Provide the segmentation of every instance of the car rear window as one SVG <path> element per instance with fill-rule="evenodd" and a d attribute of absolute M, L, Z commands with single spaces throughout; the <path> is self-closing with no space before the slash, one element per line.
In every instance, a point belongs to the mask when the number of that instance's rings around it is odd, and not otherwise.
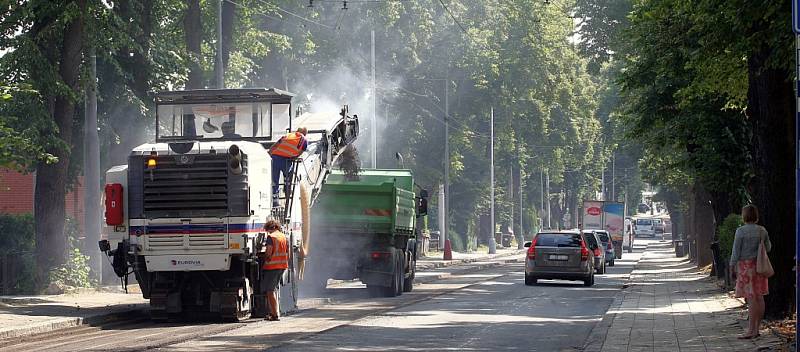
<path fill-rule="evenodd" d="M 587 244 L 591 244 L 599 246 L 599 245 L 596 241 L 595 237 L 594 236 L 592 233 L 584 233 L 585 239 L 586 237 Z"/>
<path fill-rule="evenodd" d="M 581 239 L 580 234 L 560 233 L 539 233 L 536 238 L 536 246 L 557 247 L 580 247 Z"/>
<path fill-rule="evenodd" d="M 609 242 L 609 235 L 605 233 L 599 233 L 597 234 L 601 241 L 605 243 L 605 242 Z"/>
<path fill-rule="evenodd" d="M 652 220 L 648 219 L 640 219 L 636 220 L 636 225 L 640 225 L 647 226 L 652 225 Z"/>

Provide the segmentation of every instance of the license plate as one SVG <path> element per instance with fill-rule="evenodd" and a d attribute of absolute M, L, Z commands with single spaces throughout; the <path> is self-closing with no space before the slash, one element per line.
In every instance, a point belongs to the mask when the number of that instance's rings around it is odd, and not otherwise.
<path fill-rule="evenodd" d="M 548 259 L 552 261 L 564 261 L 568 260 L 568 256 L 566 255 L 549 255 L 549 257 Z"/>

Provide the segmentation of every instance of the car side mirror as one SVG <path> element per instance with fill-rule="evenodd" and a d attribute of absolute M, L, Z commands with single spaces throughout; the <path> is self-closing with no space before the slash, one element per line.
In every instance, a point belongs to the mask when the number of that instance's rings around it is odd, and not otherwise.
<path fill-rule="evenodd" d="M 532 243 L 530 242 L 525 242 L 524 245 L 525 248 L 527 248 L 531 247 Z"/>

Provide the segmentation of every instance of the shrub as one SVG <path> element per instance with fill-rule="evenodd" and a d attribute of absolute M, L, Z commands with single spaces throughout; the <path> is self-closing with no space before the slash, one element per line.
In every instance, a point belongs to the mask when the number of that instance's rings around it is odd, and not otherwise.
<path fill-rule="evenodd" d="M 0 254 L 17 253 L 32 252 L 35 248 L 34 220 L 32 214 L 13 215 L 7 214 L 0 214 Z"/>
<path fill-rule="evenodd" d="M 13 294 L 29 294 L 33 293 L 35 285 L 35 265 L 34 254 L 35 244 L 34 221 L 32 214 L 13 215 L 7 214 L 0 214 L 0 259 L 6 261 L 5 265 L 8 265 L 13 271 L 12 284 L 8 287 L 6 292 Z"/>
<path fill-rule="evenodd" d="M 56 268 L 51 272 L 49 277 L 50 283 L 62 287 L 66 286 L 77 287 L 90 287 L 95 286 L 90 277 L 89 257 L 82 254 L 79 248 L 79 243 L 77 239 L 80 234 L 77 223 L 73 218 L 67 218 L 65 225 L 65 235 L 67 236 L 69 245 L 67 257 L 64 264 Z"/>
<path fill-rule="evenodd" d="M 736 229 L 744 224 L 740 214 L 731 214 L 725 218 L 717 230 L 717 236 L 720 246 L 720 252 L 721 256 L 726 262 L 730 260 Z"/>
<path fill-rule="evenodd" d="M 451 229 L 448 234 L 448 239 L 449 239 L 451 243 L 451 247 L 453 251 L 462 252 L 466 250 L 465 240 L 464 239 L 461 234 L 458 234 L 455 230 Z"/>

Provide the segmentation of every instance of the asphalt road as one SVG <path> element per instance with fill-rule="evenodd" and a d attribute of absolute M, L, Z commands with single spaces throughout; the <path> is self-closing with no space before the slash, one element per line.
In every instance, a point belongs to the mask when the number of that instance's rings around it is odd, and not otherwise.
<path fill-rule="evenodd" d="M 393 310 L 368 316 L 347 325 L 275 348 L 276 351 L 552 351 L 579 351 L 594 325 L 601 320 L 639 256 L 635 253 L 624 255 L 615 267 L 609 267 L 606 275 L 597 276 L 596 285 L 590 288 L 583 287 L 581 282 L 542 280 L 537 286 L 524 286 L 521 263 L 481 272 L 492 277 L 463 288 Z"/>
<path fill-rule="evenodd" d="M 117 322 L 76 328 L 14 341 L 0 341 L 0 350 L 28 351 L 43 350 L 50 352 L 88 350 L 235 351 L 269 350 L 282 351 L 513 351 L 572 351 L 580 349 L 595 324 L 600 321 L 639 258 L 639 253 L 626 253 L 615 267 L 609 267 L 606 275 L 597 275 L 595 287 L 586 288 L 580 282 L 541 280 L 537 286 L 525 286 L 523 282 L 523 265 L 521 261 L 509 263 L 507 258 L 497 260 L 493 263 L 479 262 L 436 270 L 451 276 L 415 287 L 414 291 L 395 298 L 372 298 L 363 285 L 352 283 L 339 284 L 323 293 L 334 302 L 285 317 L 279 322 L 267 322 L 254 319 L 248 322 L 235 324 L 222 324 L 214 322 L 193 322 L 157 324 L 141 317 L 128 322 Z"/>

